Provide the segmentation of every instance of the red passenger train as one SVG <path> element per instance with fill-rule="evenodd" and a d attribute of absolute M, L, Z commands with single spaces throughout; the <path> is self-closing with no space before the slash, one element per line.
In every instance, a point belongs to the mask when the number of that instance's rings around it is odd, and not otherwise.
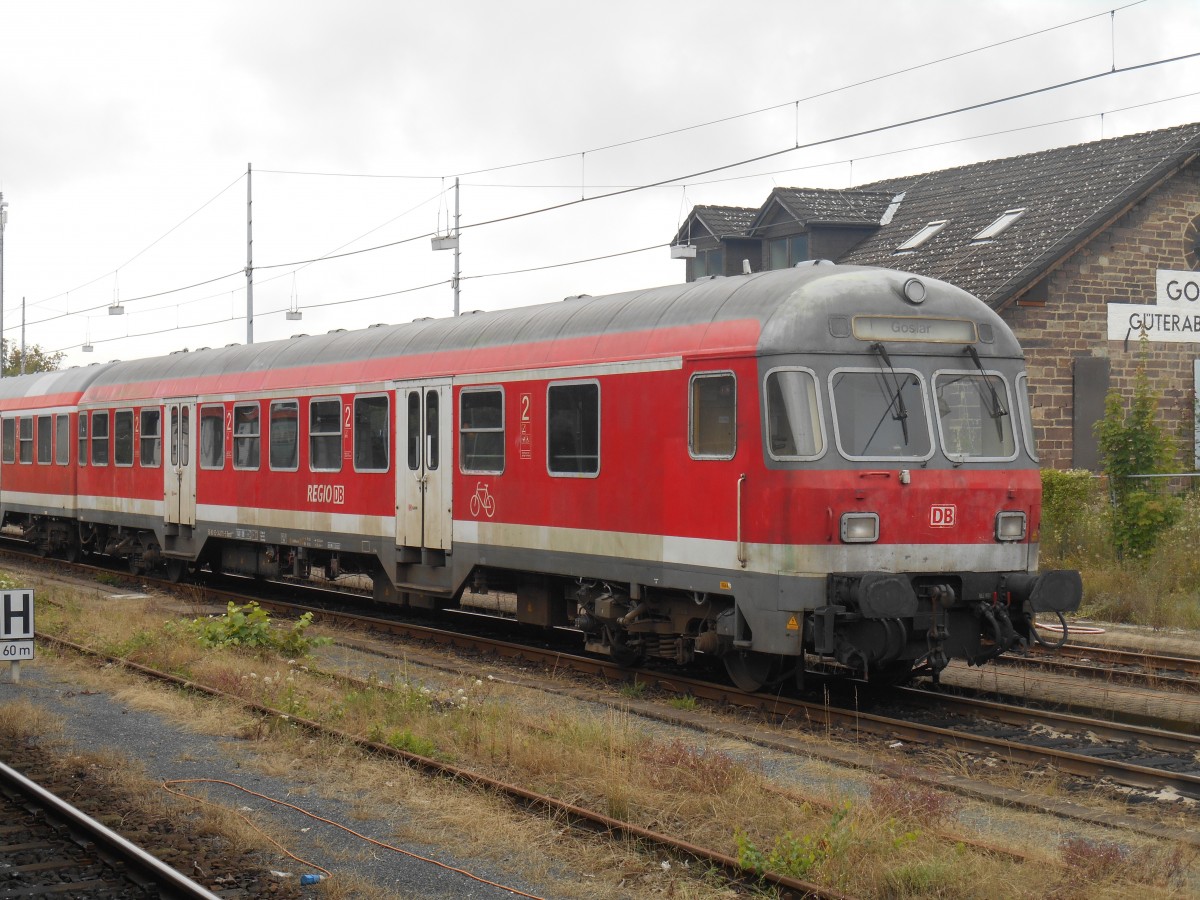
<path fill-rule="evenodd" d="M 52 554 L 100 553 L 127 558 L 131 569 L 163 568 L 174 577 L 205 569 L 271 578 L 368 574 L 379 601 L 438 608 L 457 605 L 465 590 L 515 593 L 517 619 L 540 626 L 575 625 L 589 648 L 628 665 L 651 656 L 689 663 L 697 653 L 721 658 L 738 685 L 751 690 L 803 670 L 804 654 L 829 657 L 866 675 L 895 678 L 915 670 L 938 673 L 952 657 L 979 663 L 1031 640 L 1034 613 L 1074 611 L 1082 598 L 1078 572 L 1037 572 L 1040 484 L 1021 350 L 1010 330 L 986 304 L 947 283 L 888 270 L 806 263 L 797 268 L 530 307 L 11 378 L 0 381 L 0 507 L 3 529 Z"/>

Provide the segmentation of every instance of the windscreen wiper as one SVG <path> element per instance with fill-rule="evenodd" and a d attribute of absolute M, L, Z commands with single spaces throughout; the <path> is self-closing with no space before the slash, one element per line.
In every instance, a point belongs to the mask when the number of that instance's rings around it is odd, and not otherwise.
<path fill-rule="evenodd" d="M 908 414 L 902 394 L 903 385 L 900 383 L 888 353 L 882 342 L 877 342 L 872 345 L 872 350 L 879 355 L 891 377 L 894 392 L 890 398 L 887 410 L 890 411 L 894 408 L 893 418 L 900 422 L 905 446 L 909 444 Z"/>
<path fill-rule="evenodd" d="M 999 438 L 1003 436 L 1003 427 L 1000 418 L 1008 415 L 991 381 L 985 371 L 975 347 L 969 344 L 963 351 L 970 355 L 980 374 L 982 380 L 989 392 L 991 403 L 988 412 L 995 422 Z"/>

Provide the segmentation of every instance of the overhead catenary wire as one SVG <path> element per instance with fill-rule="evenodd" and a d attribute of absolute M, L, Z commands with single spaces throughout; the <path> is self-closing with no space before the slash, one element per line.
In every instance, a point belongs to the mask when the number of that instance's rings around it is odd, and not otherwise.
<path fill-rule="evenodd" d="M 609 150 L 696 130 L 792 106 L 797 109 L 797 128 L 795 146 L 799 148 L 798 104 L 878 82 L 1068 28 L 1109 15 L 1112 44 L 1112 74 L 1117 71 L 1115 60 L 1115 14 L 1140 5 L 1148 0 L 1134 0 L 1123 5 L 1063 22 L 926 61 L 799 98 L 757 109 L 640 137 L 605 144 L 583 150 L 521 162 L 487 167 L 459 173 L 459 177 L 526 166 Z M 388 179 L 429 180 L 445 179 L 446 175 L 400 174 L 366 174 L 269 169 L 261 171 L 277 174 L 318 175 L 328 177 L 354 177 Z M 238 178 L 195 211 L 119 267 L 127 266 L 239 182 L 246 173 L 239 173 Z M 106 278 L 108 272 L 70 290 L 80 290 Z M 65 291 L 31 304 L 36 306 L 69 293 Z"/>
<path fill-rule="evenodd" d="M 463 229 L 478 228 L 542 214 L 578 205 L 683 182 L 694 183 L 696 178 L 777 157 L 793 151 L 808 149 L 858 137 L 867 136 L 1021 99 L 1106 77 L 1200 57 L 1198 52 L 1122 67 L 956 108 L 831 137 L 777 150 L 698 171 L 584 197 L 565 202 L 463 225 Z M 316 262 L 344 258 L 409 243 L 430 237 L 430 231 L 395 241 L 347 252 L 260 266 L 255 269 L 287 268 L 309 265 Z M 124 303 L 167 295 L 222 280 L 240 272 L 235 272 L 194 284 L 127 299 Z M 97 306 L 38 320 L 32 324 L 37 325 L 71 315 L 95 311 L 101 307 Z"/>
<path fill-rule="evenodd" d="M 911 124 L 949 116 L 964 111 L 992 106 L 1010 99 L 1027 97 L 1034 94 L 1047 92 L 1063 86 L 1116 74 L 1126 70 L 1120 70 L 1116 73 L 1103 72 L 1066 82 L 1035 89 L 1017 94 L 928 115 L 846 135 L 836 136 L 807 144 L 799 148 L 790 147 L 757 156 L 748 160 L 741 160 L 708 169 L 696 174 L 703 174 L 735 168 L 758 160 L 772 158 L 800 149 L 832 143 L 842 140 L 899 128 Z M 641 185 L 609 193 L 594 195 L 584 200 L 573 200 L 551 206 L 516 214 L 464 225 L 463 229 L 479 227 L 531 216 L 537 214 L 623 194 L 631 193 L 653 187 L 674 186 L 686 180 L 688 184 L 697 183 L 687 180 L 696 176 L 694 174 L 675 177 L 646 185 Z M 331 254 L 306 260 L 262 266 L 256 268 L 284 268 L 294 266 L 305 266 L 318 262 L 350 256 L 407 243 L 430 237 L 433 233 L 428 232 L 396 241 L 343 254 Z M 340 300 L 317 304 L 305 304 L 305 309 L 313 309 L 359 302 L 423 290 L 432 287 L 450 283 L 448 279 L 426 285 L 373 295 Z M 622 251 L 604 256 L 507 272 L 491 273 L 487 275 L 462 276 L 463 280 L 487 277 L 496 277 L 528 271 L 556 268 L 602 259 L 628 255 L 656 248 L 650 247 L 626 251 Z M 238 319 L 236 314 L 207 322 L 188 325 L 175 329 L 163 329 L 142 333 L 92 340 L 92 344 L 103 343 L 130 338 L 154 336 L 177 330 L 182 330 L 220 324 Z M 1179 57 L 1142 64 L 1129 68 L 1144 68 L 1176 61 L 1181 58 L 1191 58 L 1200 56 L 1200 52 Z M 129 299 L 139 300 L 187 289 L 182 288 Z M 235 272 L 200 284 L 210 283 L 242 273 Z M 281 308 L 266 311 L 259 315 L 272 315 L 285 311 Z M 1062 121 L 1072 121 L 1079 118 L 1090 118 L 1094 113 L 1087 116 L 1073 117 Z M 1146 104 L 1135 104 L 1120 109 L 1136 108 Z M 1198 92 L 1194 92 L 1170 99 L 1192 96 Z M 1043 127 L 1047 122 L 1040 125 L 1027 126 L 1023 128 Z M 60 348 L 63 352 L 76 344 L 72 342 L 68 347 Z M 762 172 L 755 175 L 739 177 L 762 177 Z M 967 138 L 939 143 L 950 143 Z M 830 165 L 839 163 L 833 162 L 820 165 Z M 98 306 L 87 311 L 103 308 Z M 907 152 L 909 148 L 904 150 L 892 152 Z M 37 324 L 50 320 L 39 320 Z M 657 247 L 667 246 L 660 243 Z M 1166 102 L 1162 100 L 1153 102 Z"/>

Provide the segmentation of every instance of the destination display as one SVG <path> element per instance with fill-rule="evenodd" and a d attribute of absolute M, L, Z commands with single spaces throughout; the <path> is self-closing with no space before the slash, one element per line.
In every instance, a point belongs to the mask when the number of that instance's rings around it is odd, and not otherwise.
<path fill-rule="evenodd" d="M 977 342 L 977 335 L 975 322 L 968 320 L 915 317 L 874 316 L 855 316 L 852 323 L 853 333 L 857 339 L 867 341 L 912 341 L 962 343 L 967 344 Z"/>

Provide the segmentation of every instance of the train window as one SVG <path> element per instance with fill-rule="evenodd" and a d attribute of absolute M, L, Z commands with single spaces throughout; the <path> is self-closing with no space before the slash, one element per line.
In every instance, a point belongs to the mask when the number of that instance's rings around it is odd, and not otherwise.
<path fill-rule="evenodd" d="M 91 460 L 93 465 L 107 466 L 109 462 L 109 412 L 92 412 L 92 423 Z"/>
<path fill-rule="evenodd" d="M 843 456 L 852 460 L 898 459 L 923 460 L 932 456 L 932 439 L 925 392 L 921 378 L 915 371 L 897 369 L 882 359 L 880 369 L 836 370 L 829 376 L 834 415 L 834 427 L 838 447 Z"/>
<path fill-rule="evenodd" d="M 309 405 L 310 415 L 309 435 L 310 447 L 310 470 L 315 471 L 336 472 L 342 469 L 342 405 L 339 399 L 311 400 Z"/>
<path fill-rule="evenodd" d="M 144 467 L 157 467 L 161 465 L 161 410 L 157 408 L 145 408 L 140 411 L 140 464 Z"/>
<path fill-rule="evenodd" d="M 370 396 L 368 397 L 356 397 L 354 401 L 354 463 L 356 471 L 368 471 L 383 472 L 388 470 L 389 456 L 389 404 L 387 396 Z"/>
<path fill-rule="evenodd" d="M 5 463 L 14 463 L 16 459 L 16 419 L 12 418 L 4 418 L 2 424 L 2 461 Z"/>
<path fill-rule="evenodd" d="M 736 380 L 732 373 L 694 374 L 691 380 L 689 412 L 689 451 L 694 458 L 717 459 L 731 459 L 736 453 Z"/>
<path fill-rule="evenodd" d="M 68 414 L 56 414 L 55 421 L 56 434 L 55 438 L 56 464 L 64 466 L 69 464 L 71 438 L 70 431 L 70 419 Z"/>
<path fill-rule="evenodd" d="M 825 453 L 825 436 L 816 378 L 810 369 L 777 369 L 768 373 L 765 382 L 767 428 L 768 434 L 767 451 L 772 459 L 817 459 Z"/>
<path fill-rule="evenodd" d="M 183 403 L 173 403 L 168 408 L 169 420 L 168 424 L 169 430 L 170 462 L 172 466 L 188 466 L 190 462 L 190 417 L 191 407 Z"/>
<path fill-rule="evenodd" d="M 297 400 L 271 401 L 270 408 L 269 462 L 271 470 L 294 471 L 298 469 L 298 432 L 299 404 Z"/>
<path fill-rule="evenodd" d="M 1037 450 L 1036 438 L 1031 415 L 1031 406 L 1029 394 L 1027 373 L 1022 372 L 1017 379 L 1017 396 L 1022 428 L 1022 435 L 1027 453 L 1034 462 L 1040 462 Z"/>
<path fill-rule="evenodd" d="M 409 471 L 418 471 L 421 467 L 421 407 L 420 392 L 415 390 L 407 392 L 407 437 L 406 450 L 407 464 Z"/>
<path fill-rule="evenodd" d="M 552 475 L 594 476 L 598 474 L 600 459 L 600 417 L 599 384 L 591 383 L 552 384 L 548 388 L 548 470 Z"/>
<path fill-rule="evenodd" d="M 19 432 L 19 461 L 22 463 L 32 463 L 33 459 L 33 421 L 32 417 L 23 417 L 20 419 Z"/>
<path fill-rule="evenodd" d="M 113 426 L 113 439 L 114 463 L 119 466 L 132 466 L 134 453 L 133 410 L 120 410 L 114 413 Z"/>
<path fill-rule="evenodd" d="M 53 435 L 51 423 L 51 415 L 37 416 L 37 460 L 39 464 L 48 465 L 52 463 L 53 449 Z"/>
<path fill-rule="evenodd" d="M 944 452 L 953 462 L 968 459 L 1009 460 L 1016 456 L 1016 443 L 1007 384 L 999 374 L 967 370 L 935 373 L 934 387 L 940 436 Z"/>
<path fill-rule="evenodd" d="M 82 467 L 87 465 L 88 453 L 88 417 L 87 413 L 81 411 L 78 415 L 78 465 Z"/>
<path fill-rule="evenodd" d="M 460 395 L 460 468 L 464 473 L 499 474 L 504 471 L 505 461 L 504 426 L 504 397 L 502 389 L 496 388 L 464 389 Z"/>
<path fill-rule="evenodd" d="M 234 469 L 258 470 L 260 460 L 260 410 L 258 402 L 250 404 L 235 404 L 233 413 Z"/>
<path fill-rule="evenodd" d="M 225 409 L 223 405 L 206 405 L 200 407 L 199 414 L 199 464 L 202 469 L 217 470 L 223 469 L 225 453 Z"/>
<path fill-rule="evenodd" d="M 428 470 L 437 470 L 439 466 L 439 397 L 438 390 L 426 390 L 426 422 L 427 456 L 426 465 Z"/>

